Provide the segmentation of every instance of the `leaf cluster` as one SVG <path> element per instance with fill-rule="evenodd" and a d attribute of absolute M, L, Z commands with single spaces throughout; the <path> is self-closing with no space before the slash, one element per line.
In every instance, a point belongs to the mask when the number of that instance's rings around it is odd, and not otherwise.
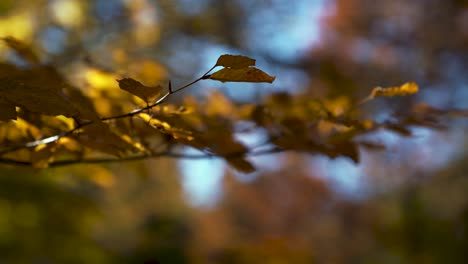
<path fill-rule="evenodd" d="M 88 94 L 71 84 L 63 74 L 53 66 L 41 64 L 39 58 L 26 44 L 9 37 L 3 39 L 28 65 L 23 68 L 5 62 L 0 64 L 0 163 L 31 166 L 41 168 L 79 163 L 95 163 L 142 159 L 161 156 L 180 158 L 222 158 L 239 171 L 247 173 L 255 170 L 255 166 L 247 158 L 251 156 L 286 151 L 294 151 L 326 155 L 331 158 L 346 157 L 359 163 L 359 146 L 378 150 L 385 147 L 378 142 L 367 141 L 363 136 L 379 129 L 388 129 L 406 136 L 411 134 L 410 126 L 415 125 L 439 128 L 440 119 L 448 115 L 467 116 L 466 110 L 441 110 L 425 105 L 420 105 L 395 121 L 380 123 L 358 117 L 357 107 L 377 97 L 414 94 L 420 88 L 414 83 L 410 82 L 397 87 L 375 88 L 368 97 L 358 103 L 341 105 L 331 99 L 321 100 L 302 95 L 293 96 L 286 93 L 274 93 L 255 104 L 236 104 L 220 93 L 213 93 L 202 102 L 187 96 L 182 105 L 168 104 L 167 98 L 197 82 L 209 79 L 224 82 L 273 82 L 276 78 L 255 67 L 255 60 L 241 55 L 222 55 L 210 70 L 189 84 L 174 89 L 170 81 L 167 89 L 161 85 L 149 86 L 129 77 L 116 80 L 123 94 L 128 93 L 143 100 L 147 105 L 124 112 L 122 105 L 129 105 L 128 100 L 110 102 L 111 115 L 103 116 L 96 108 L 96 101 Z M 263 139 L 253 145 L 247 145 L 238 139 L 242 133 L 255 133 L 263 135 Z M 201 154 L 191 155 L 183 154 L 180 147 L 190 147 L 199 150 Z M 343 110 L 337 112 L 334 105 Z M 222 68 L 212 73 L 218 67 Z"/>

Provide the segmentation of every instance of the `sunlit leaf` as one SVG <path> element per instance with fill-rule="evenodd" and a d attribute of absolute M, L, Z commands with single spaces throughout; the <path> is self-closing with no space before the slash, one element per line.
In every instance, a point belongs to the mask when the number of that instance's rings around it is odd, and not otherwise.
<path fill-rule="evenodd" d="M 112 89 L 116 88 L 116 84 L 115 81 L 116 75 L 103 71 L 99 69 L 89 68 L 86 72 L 85 76 L 86 80 L 93 88 L 94 89 Z"/>
<path fill-rule="evenodd" d="M 417 93 L 419 89 L 417 84 L 413 82 L 409 82 L 402 85 L 403 86 L 391 87 L 386 88 L 378 87 L 374 88 L 371 93 L 371 97 L 382 97 L 403 96 L 412 94 Z"/>
<path fill-rule="evenodd" d="M 147 124 L 165 134 L 170 135 L 173 139 L 178 140 L 180 139 L 186 141 L 191 141 L 194 139 L 193 134 L 193 132 L 176 126 L 173 126 L 167 122 L 154 118 L 149 115 L 145 113 L 141 113 L 137 116 L 139 117 L 147 123 Z"/>
<path fill-rule="evenodd" d="M 163 89 L 160 85 L 152 87 L 146 86 L 139 82 L 133 79 L 129 78 L 123 78 L 125 79 L 117 80 L 121 89 L 122 89 L 140 98 L 146 102 L 149 102 L 153 100 L 158 97 L 161 93 Z"/>
<path fill-rule="evenodd" d="M 210 75 L 209 74 L 209 79 L 216 80 L 223 82 L 265 82 L 272 83 L 275 79 L 275 77 L 269 75 L 264 72 L 263 71 L 253 67 L 246 68 L 242 68 L 238 69 L 232 68 L 224 68 Z"/>
<path fill-rule="evenodd" d="M 54 154 L 56 150 L 56 146 L 57 147 L 55 143 L 50 143 L 52 144 L 43 144 L 36 146 L 31 154 L 31 160 L 33 167 L 40 169 L 47 168 L 50 162 L 54 161 Z"/>
<path fill-rule="evenodd" d="M 232 55 L 224 54 L 218 58 L 217 63 L 216 61 L 216 66 L 221 66 L 229 68 L 237 69 L 244 68 L 251 66 L 255 66 L 256 60 L 245 56 L 239 55 Z"/>
<path fill-rule="evenodd" d="M 70 152 L 77 153 L 81 153 L 82 149 L 82 147 L 79 142 L 74 139 L 70 137 L 63 137 L 59 139 L 56 144 L 60 146 L 61 148 L 66 150 Z"/>

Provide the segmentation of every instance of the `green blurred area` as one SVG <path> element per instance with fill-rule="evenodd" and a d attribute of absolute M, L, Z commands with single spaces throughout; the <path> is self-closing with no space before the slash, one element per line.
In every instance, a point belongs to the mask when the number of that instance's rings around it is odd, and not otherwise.
<path fill-rule="evenodd" d="M 139 168 L 149 164 L 115 165 L 108 170 L 116 177 L 116 183 L 105 188 L 90 177 L 92 173 L 102 173 L 102 168 L 96 169 L 91 166 L 83 166 L 39 172 L 26 169 L 3 168 L 0 179 L 0 256 L 3 263 L 135 263 L 195 263 L 440 263 L 463 263 L 467 256 L 468 199 L 466 191 L 468 185 L 466 161 L 460 160 L 437 172 L 431 179 L 406 185 L 393 191 L 359 202 L 338 199 L 322 181 L 287 170 L 262 176 L 249 183 L 241 183 L 232 176 L 226 176 L 224 183 L 225 194 L 218 207 L 207 210 L 190 208 L 182 198 L 181 189 L 174 174 L 148 173 L 146 178 Z"/>
<path fill-rule="evenodd" d="M 175 160 L 162 159 L 107 165 L 78 165 L 40 170 L 0 166 L 0 263 L 264 263 L 269 264 L 292 263 L 466 263 L 468 256 L 468 180 L 466 123 L 448 120 L 448 130 L 439 132 L 438 138 L 447 139 L 427 148 L 428 154 L 411 147 L 397 151 L 390 149 L 390 157 L 384 154 L 368 153 L 363 165 L 369 193 L 357 199 L 341 195 L 321 175 L 321 169 L 307 157 L 292 153 L 281 156 L 281 168 L 261 171 L 249 181 L 227 170 L 222 180 L 222 194 L 213 208 L 193 207 L 182 186 L 182 178 Z M 384 115 L 389 108 L 403 109 L 414 100 L 424 99 L 441 107 L 466 107 L 468 78 L 463 75 L 468 66 L 468 3 L 464 1 L 389 1 L 341 0 L 327 3 L 321 22 L 321 42 L 293 59 L 280 56 L 281 52 L 262 49 L 263 43 L 249 44 L 249 34 L 266 31 L 269 24 L 253 24 L 252 17 L 266 14 L 282 16 L 275 23 L 286 23 L 294 14 L 287 1 L 201 1 L 197 4 L 186 1 L 121 1 L 26 0 L 22 1 L 0 1 L 0 35 L 13 35 L 33 45 L 46 62 L 52 63 L 71 76 L 82 69 L 83 58 L 89 58 L 101 67 L 117 72 L 129 72 L 150 83 L 167 77 L 187 79 L 198 72 L 206 50 L 224 48 L 260 58 L 279 75 L 299 72 L 307 80 L 298 87 L 294 79 L 280 88 L 304 91 L 315 97 L 329 96 L 354 101 L 366 94 L 370 87 L 414 80 L 426 87 L 421 96 L 392 103 L 382 101 L 368 107 L 369 115 Z M 444 152 L 437 148 L 448 143 L 455 154 L 446 162 L 439 162 Z M 18 60 L 1 45 L 1 60 Z M 98 94 L 102 101 L 112 100 L 112 92 L 101 89 Z M 100 79 L 87 70 L 88 81 L 97 86 Z"/>

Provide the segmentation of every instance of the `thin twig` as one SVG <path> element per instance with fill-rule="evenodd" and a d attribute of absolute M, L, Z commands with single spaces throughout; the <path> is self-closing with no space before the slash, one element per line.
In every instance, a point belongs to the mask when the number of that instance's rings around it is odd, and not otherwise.
<path fill-rule="evenodd" d="M 146 107 L 136 109 L 128 113 L 107 117 L 100 118 L 100 121 L 106 121 L 120 119 L 134 116 L 146 110 L 149 110 L 165 102 L 169 96 L 182 90 L 196 83 L 201 80 L 206 79 L 207 75 L 217 66 L 215 65 L 200 77 L 174 90 L 173 91 L 171 82 L 169 80 L 169 91 L 156 101 L 149 105 L 148 103 Z M 96 123 L 93 121 L 87 121 L 79 124 L 74 128 L 68 131 L 63 132 L 57 135 L 51 136 L 33 141 L 17 146 L 10 147 L 2 150 L 0 150 L 0 155 L 2 155 L 22 149 L 29 148 L 33 148 L 39 145 L 43 144 L 47 144 L 55 142 L 61 138 L 65 137 L 72 134 L 76 131 L 84 127 Z"/>
<path fill-rule="evenodd" d="M 166 151 L 157 153 L 137 155 L 123 158 L 107 158 L 85 159 L 63 160 L 52 162 L 47 165 L 50 167 L 60 167 L 69 165 L 84 164 L 95 164 L 110 163 L 132 161 L 154 158 L 167 157 L 165 158 L 187 159 L 191 160 L 212 159 L 212 158 L 219 159 L 230 159 L 240 157 L 252 157 L 265 155 L 274 154 L 286 151 L 285 149 L 278 148 L 274 147 L 274 148 L 248 152 L 236 152 L 225 155 L 199 154 L 189 154 L 168 152 Z M 24 161 L 16 160 L 5 158 L 0 158 L 0 164 L 10 165 L 31 167 L 33 163 L 29 161 Z"/>

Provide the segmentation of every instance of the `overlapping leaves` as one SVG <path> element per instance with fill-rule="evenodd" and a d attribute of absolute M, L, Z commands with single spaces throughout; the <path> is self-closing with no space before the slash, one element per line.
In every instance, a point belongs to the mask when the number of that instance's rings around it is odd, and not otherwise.
<path fill-rule="evenodd" d="M 256 62 L 255 60 L 244 56 L 238 55 L 221 55 L 217 62 L 214 66 L 219 66 L 226 67 L 208 76 L 209 79 L 216 80 L 223 82 L 265 82 L 272 83 L 275 79 L 275 77 L 271 76 L 259 69 L 254 67 Z"/>
<path fill-rule="evenodd" d="M 28 65 L 25 69 L 12 64 L 0 63 L 0 162 L 29 165 L 39 168 L 55 165 L 118 160 L 127 160 L 152 157 L 167 156 L 184 157 L 179 153 L 173 152 L 176 146 L 188 146 L 199 150 L 202 158 L 221 157 L 237 170 L 247 173 L 256 170 L 247 157 L 256 154 L 252 147 L 238 141 L 236 136 L 240 123 L 249 124 L 251 131 L 261 130 L 269 139 L 261 144 L 272 152 L 288 150 L 326 155 L 331 158 L 346 157 L 359 163 L 359 146 L 374 149 L 384 148 L 380 143 L 363 140 L 362 135 L 383 128 L 405 135 L 411 135 L 409 127 L 415 125 L 439 128 L 438 119 L 445 116 L 467 116 L 466 111 L 454 109 L 446 111 L 422 104 L 396 120 L 379 123 L 369 120 L 363 120 L 353 114 L 356 107 L 377 97 L 410 95 L 418 91 L 418 86 L 411 82 L 398 86 L 385 88 L 377 87 L 361 103 L 341 105 L 342 111 L 333 111 L 330 101 L 312 99 L 305 95 L 292 96 L 286 93 L 273 94 L 256 104 L 236 105 L 220 93 L 213 93 L 202 103 L 189 97 L 179 106 L 165 103 L 168 97 L 198 81 L 209 79 L 224 82 L 273 82 L 276 78 L 255 67 L 256 60 L 240 55 L 221 55 L 211 70 L 193 82 L 177 89 L 169 88 L 165 94 L 161 85 L 147 86 L 132 78 L 122 78 L 117 81 L 121 89 L 145 101 L 146 107 L 108 117 L 100 117 L 94 108 L 94 102 L 80 90 L 76 88 L 54 67 L 42 65 L 39 58 L 29 46 L 13 38 L 2 38 Z M 118 109 L 121 102 L 113 102 L 112 107 Z M 217 67 L 223 68 L 210 74 Z"/>

